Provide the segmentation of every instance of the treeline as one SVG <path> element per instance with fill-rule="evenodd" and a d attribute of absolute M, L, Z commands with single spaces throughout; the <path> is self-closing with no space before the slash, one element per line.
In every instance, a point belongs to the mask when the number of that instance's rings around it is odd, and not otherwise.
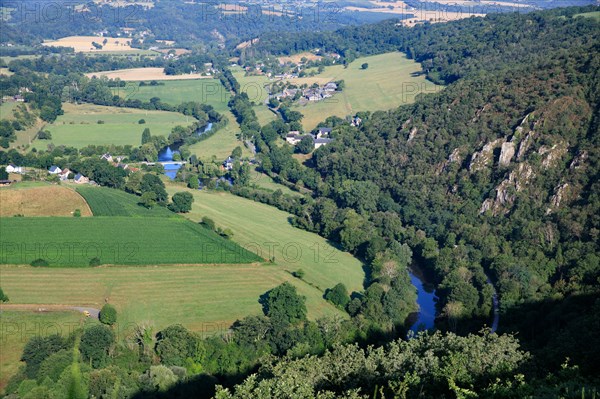
<path fill-rule="evenodd" d="M 577 13 L 596 11 L 598 7 L 591 6 L 520 14 L 492 14 L 482 18 L 472 18 L 455 21 L 451 24 L 428 24 L 411 27 L 403 27 L 400 20 L 388 20 L 375 24 L 344 28 L 334 32 L 316 32 L 299 35 L 278 32 L 261 36 L 255 50 L 261 54 L 292 54 L 317 48 L 327 52 L 337 52 L 349 63 L 357 57 L 393 51 L 400 51 L 421 64 L 429 79 L 437 83 L 448 84 L 466 76 L 474 76 L 484 71 L 490 72 L 509 68 L 508 59 L 530 64 L 543 61 L 547 53 L 565 53 L 569 47 L 586 44 L 586 38 L 597 37 L 597 22 L 591 18 L 572 18 Z M 501 32 L 499 26 L 506 27 Z"/>

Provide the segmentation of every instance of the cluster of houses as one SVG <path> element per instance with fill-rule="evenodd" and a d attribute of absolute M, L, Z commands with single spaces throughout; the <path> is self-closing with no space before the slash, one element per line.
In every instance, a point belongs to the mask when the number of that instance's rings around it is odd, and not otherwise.
<path fill-rule="evenodd" d="M 114 166 L 131 172 L 135 172 L 139 171 L 139 168 L 131 167 L 127 163 L 121 162 L 124 160 L 125 156 L 113 156 L 109 153 L 106 153 L 101 156 L 101 160 L 105 160 Z"/>
<path fill-rule="evenodd" d="M 298 144 L 305 137 L 310 137 L 313 141 L 314 145 L 314 149 L 317 149 L 332 142 L 334 140 L 328 137 L 331 132 L 331 128 L 324 127 L 320 127 L 314 136 L 310 134 L 301 135 L 299 131 L 290 131 L 286 136 L 286 142 L 294 146 Z"/>
<path fill-rule="evenodd" d="M 307 88 L 302 90 L 300 89 L 286 88 L 280 93 L 273 95 L 279 100 L 290 98 L 295 98 L 298 92 L 301 90 L 301 101 L 308 102 L 317 102 L 333 96 L 338 89 L 338 85 L 334 82 L 330 82 L 322 86 Z"/>
<path fill-rule="evenodd" d="M 48 173 L 52 175 L 57 175 L 61 181 L 65 181 L 69 180 L 69 175 L 73 174 L 73 172 L 67 168 L 62 169 L 57 166 L 53 165 L 48 169 Z M 77 184 L 96 184 L 88 178 L 79 173 L 76 174 L 74 174 L 73 182 Z"/>
<path fill-rule="evenodd" d="M 12 96 L 3 96 L 0 103 L 11 102 L 25 102 L 25 99 L 23 95 L 25 93 L 29 93 L 33 92 L 29 88 L 25 87 L 21 87 L 19 90 L 19 94 Z"/>

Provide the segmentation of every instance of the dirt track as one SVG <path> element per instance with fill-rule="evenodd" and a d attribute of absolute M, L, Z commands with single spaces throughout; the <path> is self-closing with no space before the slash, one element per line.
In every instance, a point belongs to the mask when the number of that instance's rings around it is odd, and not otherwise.
<path fill-rule="evenodd" d="M 100 310 L 95 308 L 82 306 L 63 305 L 57 304 L 2 304 L 0 307 L 0 311 L 10 310 L 17 311 L 26 311 L 43 313 L 45 312 L 68 311 L 76 311 L 82 313 L 87 310 L 90 313 L 90 317 L 98 318 Z"/>

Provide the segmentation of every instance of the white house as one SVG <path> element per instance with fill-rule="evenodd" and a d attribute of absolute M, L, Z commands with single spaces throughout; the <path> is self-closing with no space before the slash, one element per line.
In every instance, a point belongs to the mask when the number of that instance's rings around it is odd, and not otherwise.
<path fill-rule="evenodd" d="M 223 165 L 224 169 L 229 171 L 233 169 L 234 160 L 232 157 L 228 157 L 223 163 Z"/>
<path fill-rule="evenodd" d="M 71 172 L 68 168 L 67 168 L 63 170 L 59 173 L 60 179 L 60 180 L 64 181 L 68 180 L 68 177 Z"/>
<path fill-rule="evenodd" d="M 299 131 L 290 131 L 286 136 L 286 142 L 287 142 L 292 145 L 294 145 L 298 144 L 301 140 L 303 136 L 301 136 Z"/>
<path fill-rule="evenodd" d="M 107 160 L 105 161 L 112 162 L 113 160 L 113 156 L 112 158 L 111 154 L 107 153 L 105 155 L 104 153 L 101 157 L 102 160 Z"/>
<path fill-rule="evenodd" d="M 5 171 L 8 173 L 18 173 L 18 174 L 22 173 L 22 167 L 14 165 L 15 164 L 8 164 L 10 165 L 6 166 Z"/>
<path fill-rule="evenodd" d="M 49 168 L 49 174 L 59 174 L 63 171 L 57 166 L 54 165 Z"/>
<path fill-rule="evenodd" d="M 317 149 L 332 142 L 333 140 L 334 139 L 324 138 L 319 138 L 314 140 L 314 148 Z"/>
<path fill-rule="evenodd" d="M 323 138 L 329 135 L 330 132 L 331 134 L 332 128 L 324 127 L 319 127 L 317 132 L 316 134 L 316 138 L 318 139 Z"/>
<path fill-rule="evenodd" d="M 74 177 L 74 182 L 78 184 L 82 184 L 89 183 L 89 178 L 88 178 L 84 176 L 79 173 Z"/>

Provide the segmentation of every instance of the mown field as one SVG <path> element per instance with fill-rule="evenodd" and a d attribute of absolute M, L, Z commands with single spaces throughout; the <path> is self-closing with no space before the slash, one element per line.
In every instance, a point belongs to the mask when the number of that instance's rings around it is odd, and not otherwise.
<path fill-rule="evenodd" d="M 344 80 L 345 86 L 343 91 L 328 99 L 296 108 L 305 115 L 302 122 L 305 129 L 311 130 L 320 122 L 332 115 L 343 117 L 354 114 L 358 111 L 388 110 L 403 104 L 412 103 L 416 95 L 423 92 L 434 92 L 441 89 L 418 74 L 421 69 L 420 65 L 412 60 L 407 59 L 404 54 L 397 52 L 359 58 L 354 61 L 346 68 L 341 65 L 330 66 L 325 68 L 324 72 L 313 77 L 290 79 L 286 81 L 296 85 L 317 83 L 321 85 L 333 81 Z M 268 95 L 264 86 L 270 82 L 266 76 L 244 76 L 244 70 L 236 67 L 231 69 L 242 88 L 252 100 L 259 104 L 263 104 Z M 363 62 L 369 65 L 367 70 L 360 69 Z"/>
<path fill-rule="evenodd" d="M 315 234 L 293 227 L 289 222 L 289 214 L 270 206 L 225 193 L 190 190 L 195 198 L 191 213 L 185 215 L 195 221 L 204 216 L 212 218 L 218 226 L 230 228 L 234 233 L 233 240 L 246 248 L 256 251 L 264 258 L 275 257 L 275 264 L 281 269 L 292 272 L 302 268 L 305 272 L 304 279 L 322 291 L 341 282 L 351 291 L 362 289 L 363 281 L 365 277 L 361 262 L 348 253 L 338 250 L 325 239 Z M 175 184 L 167 184 L 167 190 L 170 194 L 182 190 L 182 187 Z"/>
<path fill-rule="evenodd" d="M 262 310 L 258 300 L 261 295 L 285 281 L 289 281 L 297 287 L 299 292 L 307 297 L 307 305 L 310 319 L 314 319 L 328 315 L 339 315 L 344 317 L 344 313 L 322 299 L 322 292 L 295 278 L 279 268 L 271 265 L 239 265 L 165 266 L 150 264 L 146 267 L 134 266 L 116 266 L 93 268 L 40 268 L 6 265 L 0 266 L 3 290 L 10 298 L 9 304 L 57 304 L 101 308 L 106 300 L 115 305 L 119 313 L 118 328 L 126 330 L 134 323 L 149 321 L 158 329 L 174 323 L 180 323 L 198 332 L 213 333 L 225 332 L 232 322 L 247 315 L 260 314 Z"/>
<path fill-rule="evenodd" d="M 120 190 L 103 187 L 83 186 L 77 186 L 76 190 L 85 200 L 91 209 L 94 216 L 117 216 L 140 217 L 146 218 L 151 217 L 181 217 L 176 214 L 163 207 L 157 206 L 150 209 L 144 207 L 138 204 L 140 198 Z"/>
<path fill-rule="evenodd" d="M 168 75 L 164 72 L 164 68 L 156 67 L 147 67 L 145 68 L 135 68 L 116 70 L 97 72 L 87 73 L 86 76 L 91 78 L 95 76 L 99 78 L 104 77 L 111 79 L 120 79 L 126 81 L 164 80 L 185 80 L 206 79 L 210 79 L 209 77 L 198 74 Z"/>
<path fill-rule="evenodd" d="M 113 93 L 122 97 L 144 101 L 148 101 L 154 97 L 160 98 L 162 102 L 174 105 L 178 105 L 184 102 L 192 101 L 212 105 L 216 111 L 222 113 L 229 110 L 227 104 L 231 96 L 218 79 L 207 78 L 209 79 L 185 80 L 178 80 L 160 81 L 161 85 L 152 86 L 148 85 L 139 87 L 137 82 L 128 84 L 125 88 L 114 88 Z"/>
<path fill-rule="evenodd" d="M 27 184 L 20 183 L 7 187 L 0 188 L 0 217 L 8 217 L 16 215 L 33 216 L 71 216 L 76 209 L 80 210 L 81 216 L 91 216 L 92 213 L 85 200 L 72 189 L 62 186 L 43 184 Z"/>
<path fill-rule="evenodd" d="M 56 145 L 65 145 L 80 148 L 90 144 L 101 145 L 113 144 L 118 145 L 140 145 L 142 132 L 145 128 L 149 128 L 152 134 L 168 136 L 174 126 L 178 125 L 187 126 L 193 122 L 192 118 L 176 112 L 154 111 L 126 108 L 102 106 L 87 104 L 76 105 L 65 103 L 63 107 L 65 114 L 58 117 L 56 121 L 45 128 L 52 133 L 52 140 L 38 140 L 34 143 L 36 147 L 43 148 L 50 142 Z M 145 124 L 138 124 L 140 119 L 145 119 Z M 99 124 L 99 120 L 105 122 Z"/>
<path fill-rule="evenodd" d="M 387 53 L 380 55 L 360 58 L 352 62 L 346 69 L 342 65 L 327 67 L 323 73 L 312 78 L 303 78 L 292 80 L 300 84 L 306 83 L 310 85 L 315 82 L 322 84 L 331 81 L 344 80 L 345 84 L 344 90 L 333 97 L 320 102 L 312 103 L 297 108 L 304 116 L 302 123 L 305 129 L 313 129 L 320 122 L 332 115 L 343 117 L 354 114 L 358 111 L 388 110 L 401 105 L 412 103 L 417 94 L 437 91 L 442 88 L 426 80 L 424 76 L 415 76 L 421 69 L 420 65 L 412 60 L 407 59 L 403 53 Z M 368 70 L 360 69 L 363 63 L 368 63 Z"/>
<path fill-rule="evenodd" d="M 175 264 L 230 264 L 249 263 L 259 261 L 258 257 L 199 225 L 180 218 L 93 217 L 89 218 L 45 217 L 47 218 L 0 218 L 0 264 L 28 264 L 37 259 L 44 259 L 52 266 L 79 267 L 88 267 L 91 258 L 99 258 L 102 263 L 124 265 Z"/>

